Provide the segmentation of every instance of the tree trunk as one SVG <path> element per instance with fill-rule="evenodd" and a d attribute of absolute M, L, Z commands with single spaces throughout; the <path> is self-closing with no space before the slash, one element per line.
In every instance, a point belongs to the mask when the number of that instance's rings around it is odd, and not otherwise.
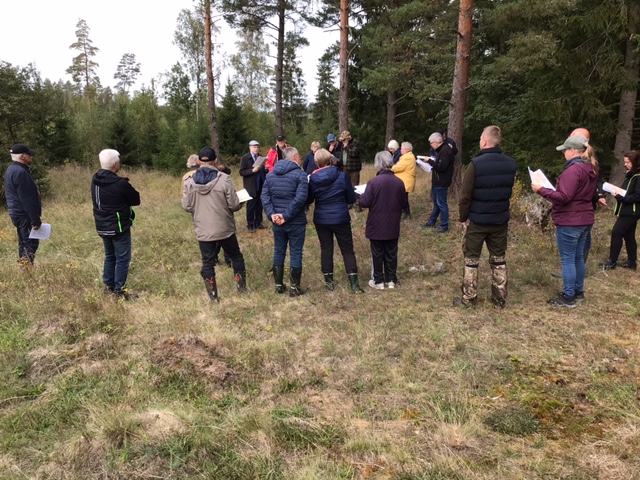
<path fill-rule="evenodd" d="M 283 72 L 284 54 L 286 1 L 281 0 L 279 4 L 278 17 L 279 22 L 278 25 L 277 58 L 275 77 L 275 112 L 276 134 L 279 135 L 284 135 L 283 124 Z"/>
<path fill-rule="evenodd" d="M 215 88 L 213 72 L 212 51 L 212 44 L 211 33 L 212 29 L 211 20 L 211 0 L 205 0 L 205 31 L 206 63 L 206 72 L 208 91 L 208 102 L 210 123 L 211 145 L 215 151 L 219 154 L 219 146 L 217 128 L 216 110 L 215 103 Z"/>
<path fill-rule="evenodd" d="M 447 136 L 453 139 L 458 144 L 458 153 L 455 158 L 452 184 L 450 192 L 455 199 L 459 197 L 462 181 L 461 164 L 462 141 L 464 125 L 464 118 L 469 80 L 470 59 L 472 40 L 472 22 L 474 6 L 474 0 L 460 0 L 458 39 L 450 108 L 447 132 Z"/>
<path fill-rule="evenodd" d="M 340 71 L 339 102 L 339 130 L 342 131 L 348 130 L 349 95 L 348 88 L 348 53 L 349 15 L 349 0 L 340 0 L 340 63 L 339 67 Z"/>
<path fill-rule="evenodd" d="M 390 140 L 395 139 L 395 120 L 397 113 L 397 94 L 395 90 L 390 90 L 387 94 L 387 107 L 386 126 L 385 143 L 384 148 L 386 148 Z"/>
<path fill-rule="evenodd" d="M 616 162 L 613 167 L 609 182 L 615 185 L 620 185 L 624 179 L 625 171 L 623 160 L 624 153 L 631 149 L 632 134 L 634 122 L 639 74 L 639 62 L 638 47 L 640 36 L 640 3 L 636 0 L 629 0 L 627 4 L 628 8 L 628 31 L 625 61 L 625 68 L 631 88 L 623 90 L 621 94 L 618 121 L 619 130 L 616 136 L 614 151 Z"/>

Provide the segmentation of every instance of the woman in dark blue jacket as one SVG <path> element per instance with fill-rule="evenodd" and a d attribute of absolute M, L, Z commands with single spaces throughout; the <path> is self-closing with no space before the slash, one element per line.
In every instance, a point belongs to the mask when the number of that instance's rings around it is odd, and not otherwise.
<path fill-rule="evenodd" d="M 309 179 L 309 192 L 307 203 L 311 205 L 315 200 L 314 222 L 320 243 L 321 255 L 321 266 L 327 290 L 333 292 L 333 269 L 334 235 L 337 241 L 343 257 L 351 288 L 353 293 L 363 292 L 359 285 L 357 263 L 354 251 L 348 206 L 356 201 L 355 192 L 346 174 L 331 165 L 331 154 L 325 149 L 320 149 L 315 154 L 315 159 L 318 169 L 312 173 Z"/>
<path fill-rule="evenodd" d="M 624 196 L 619 194 L 615 195 L 616 201 L 614 212 L 617 218 L 611 233 L 610 253 L 608 261 L 598 266 L 606 270 L 615 269 L 624 240 L 627 251 L 627 259 L 620 267 L 636 270 L 637 266 L 637 244 L 635 236 L 637 223 L 640 216 L 640 151 L 629 151 L 624 156 L 624 164 L 627 172 L 621 188 L 627 192 Z"/>

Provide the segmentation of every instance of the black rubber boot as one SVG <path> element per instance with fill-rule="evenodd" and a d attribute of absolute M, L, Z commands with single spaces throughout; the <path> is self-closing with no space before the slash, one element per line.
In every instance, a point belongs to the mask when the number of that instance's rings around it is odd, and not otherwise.
<path fill-rule="evenodd" d="M 284 277 L 284 266 L 277 266 L 273 265 L 273 272 L 275 283 L 275 290 L 277 294 L 282 294 L 286 291 L 286 286 L 283 279 Z"/>
<path fill-rule="evenodd" d="M 242 272 L 235 272 L 234 277 L 237 286 L 238 292 L 242 293 L 247 292 L 246 281 L 246 271 Z"/>
<path fill-rule="evenodd" d="M 210 278 L 204 280 L 205 287 L 208 294 L 211 302 L 219 302 L 218 290 L 216 281 L 214 276 Z"/>
<path fill-rule="evenodd" d="M 290 268 L 290 280 L 291 284 L 290 291 L 290 297 L 296 297 L 305 294 L 307 291 L 307 289 L 303 289 L 300 287 L 302 271 L 302 268 Z"/>
<path fill-rule="evenodd" d="M 351 273 L 349 274 L 348 275 L 349 281 L 352 292 L 353 293 L 364 293 L 363 289 L 360 287 L 359 282 L 358 274 L 356 273 Z"/>
<path fill-rule="evenodd" d="M 334 281 L 333 273 L 324 273 L 324 279 L 327 292 L 328 291 L 334 291 L 334 285 L 333 281 Z"/>

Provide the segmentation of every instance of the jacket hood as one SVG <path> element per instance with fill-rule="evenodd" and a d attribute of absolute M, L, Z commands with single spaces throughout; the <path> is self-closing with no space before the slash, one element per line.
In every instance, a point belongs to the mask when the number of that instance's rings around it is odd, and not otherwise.
<path fill-rule="evenodd" d="M 206 167 L 200 167 L 194 174 L 192 177 L 194 181 L 194 189 L 198 194 L 206 195 L 210 193 L 217 181 L 220 177 L 216 168 Z"/>
<path fill-rule="evenodd" d="M 214 168 L 208 167 L 201 167 L 196 170 L 193 176 L 194 182 L 197 185 L 205 185 L 211 182 L 217 178 L 218 174 L 218 170 Z"/>
<path fill-rule="evenodd" d="M 300 166 L 296 163 L 292 161 L 288 160 L 280 160 L 274 165 L 273 173 L 277 175 L 284 175 L 292 171 L 301 170 Z"/>
<path fill-rule="evenodd" d="M 326 168 L 318 170 L 311 175 L 310 181 L 320 186 L 326 186 L 330 185 L 336 181 L 339 176 L 341 172 L 336 168 L 330 166 Z"/>
<path fill-rule="evenodd" d="M 93 183 L 98 186 L 103 187 L 111 185 L 123 179 L 128 180 L 127 178 L 121 177 L 115 173 L 109 170 L 104 169 L 100 169 L 93 177 Z"/>

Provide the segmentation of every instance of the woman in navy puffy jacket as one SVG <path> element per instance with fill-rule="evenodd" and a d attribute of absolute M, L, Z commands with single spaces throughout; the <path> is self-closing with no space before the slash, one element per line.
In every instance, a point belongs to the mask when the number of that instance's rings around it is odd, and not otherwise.
<path fill-rule="evenodd" d="M 314 222 L 320 243 L 321 257 L 321 269 L 324 276 L 327 291 L 333 291 L 334 287 L 333 278 L 333 271 L 334 235 L 342 254 L 352 293 L 363 292 L 359 285 L 357 263 L 354 250 L 349 211 L 348 206 L 356 202 L 356 195 L 347 175 L 335 167 L 331 166 L 331 154 L 325 149 L 319 149 L 315 154 L 315 161 L 318 167 L 309 177 L 309 191 L 307 203 L 311 205 L 315 200 Z"/>

